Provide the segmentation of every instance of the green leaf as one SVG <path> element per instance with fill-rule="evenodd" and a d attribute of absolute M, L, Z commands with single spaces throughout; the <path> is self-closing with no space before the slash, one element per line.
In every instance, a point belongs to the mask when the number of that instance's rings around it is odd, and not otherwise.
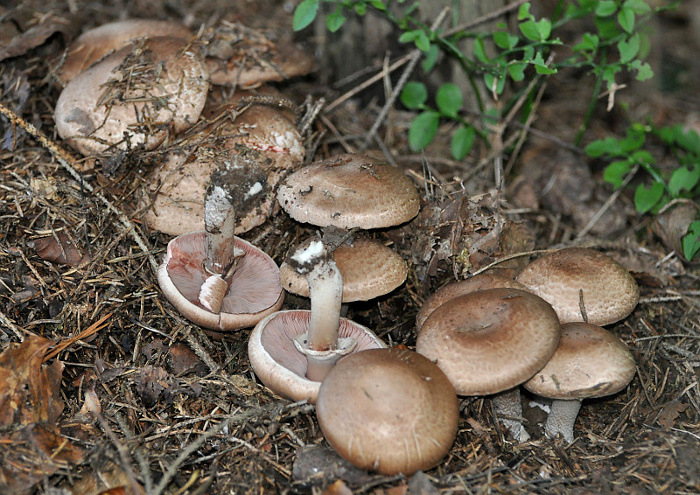
<path fill-rule="evenodd" d="M 687 234 L 682 238 L 681 243 L 684 255 L 687 260 L 690 261 L 694 258 L 695 254 L 700 250 L 700 221 L 693 221 L 690 225 Z"/>
<path fill-rule="evenodd" d="M 418 48 L 423 52 L 429 52 L 431 44 L 429 38 L 423 30 L 417 32 L 416 37 L 414 41 L 417 48 Z"/>
<path fill-rule="evenodd" d="M 597 158 L 604 155 L 619 156 L 621 153 L 618 141 L 611 137 L 594 141 L 587 145 L 584 150 L 587 155 L 592 158 Z"/>
<path fill-rule="evenodd" d="M 430 48 L 424 57 L 423 61 L 421 65 L 424 72 L 430 72 L 434 67 L 438 60 L 440 52 L 440 48 L 435 44 L 431 43 Z"/>
<path fill-rule="evenodd" d="M 619 41 L 617 46 L 620 53 L 620 63 L 628 63 L 638 54 L 640 46 L 640 37 L 638 33 L 626 39 Z"/>
<path fill-rule="evenodd" d="M 623 7 L 618 14 L 617 18 L 618 22 L 623 29 L 628 33 L 632 33 L 634 29 L 635 25 L 635 15 L 633 11 L 629 9 Z"/>
<path fill-rule="evenodd" d="M 645 150 L 636 150 L 630 157 L 633 162 L 644 165 L 652 165 L 656 163 L 656 161 L 649 151 Z"/>
<path fill-rule="evenodd" d="M 520 6 L 518 13 L 518 21 L 521 21 L 525 19 L 531 19 L 533 18 L 532 13 L 531 15 L 529 11 L 530 7 L 530 3 L 526 2 Z"/>
<path fill-rule="evenodd" d="M 399 36 L 398 41 L 401 43 L 406 43 L 414 41 L 417 35 L 417 31 L 405 31 Z"/>
<path fill-rule="evenodd" d="M 630 153 L 642 147 L 645 141 L 645 133 L 643 129 L 641 130 L 630 127 L 627 130 L 627 136 L 619 141 L 619 145 L 621 152 L 626 153 Z"/>
<path fill-rule="evenodd" d="M 599 2 L 595 10 L 595 14 L 600 17 L 607 17 L 613 15 L 617 10 L 617 5 L 615 1 L 611 0 L 604 0 Z"/>
<path fill-rule="evenodd" d="M 526 64 L 522 62 L 516 62 L 508 65 L 508 70 L 511 77 L 514 81 L 518 82 L 524 80 L 524 71 Z"/>
<path fill-rule="evenodd" d="M 557 73 L 557 70 L 552 68 L 548 67 L 543 59 L 541 52 L 538 52 L 532 62 L 533 63 L 538 74 L 552 74 Z"/>
<path fill-rule="evenodd" d="M 427 111 L 420 114 L 414 118 L 409 129 L 409 144 L 412 151 L 418 151 L 426 147 L 432 140 L 436 134 L 439 122 L 439 113 L 432 111 Z"/>
<path fill-rule="evenodd" d="M 346 19 L 340 6 L 338 6 L 334 12 L 327 16 L 326 21 L 326 25 L 328 30 L 332 33 L 337 31 L 344 23 Z"/>
<path fill-rule="evenodd" d="M 648 188 L 642 184 L 639 184 L 636 189 L 634 197 L 635 207 L 638 212 L 643 214 L 649 211 L 660 201 L 664 193 L 664 186 L 659 182 L 655 182 Z"/>
<path fill-rule="evenodd" d="M 643 0 L 626 0 L 623 4 L 623 8 L 628 9 L 632 11 L 636 14 L 641 15 L 651 12 L 651 7 Z"/>
<path fill-rule="evenodd" d="M 357 3 L 354 7 L 355 12 L 359 15 L 363 17 L 366 13 L 367 9 L 367 4 L 363 2 L 359 3 Z"/>
<path fill-rule="evenodd" d="M 476 38 L 474 41 L 474 49 L 473 47 L 475 57 L 483 64 L 489 64 L 491 59 L 486 55 L 484 43 L 481 38 Z"/>
<path fill-rule="evenodd" d="M 593 51 L 597 50 L 599 42 L 598 36 L 590 33 L 584 33 L 582 39 L 583 40 L 573 47 L 573 51 Z"/>
<path fill-rule="evenodd" d="M 468 153 L 472 147 L 475 136 L 475 131 L 473 127 L 463 125 L 458 128 L 453 135 L 451 142 L 451 150 L 453 157 L 457 160 L 463 159 Z"/>
<path fill-rule="evenodd" d="M 456 117 L 461 109 L 463 104 L 463 97 L 462 92 L 457 85 L 450 83 L 444 83 L 438 90 L 436 97 L 436 101 L 438 109 L 441 113 L 450 117 Z"/>
<path fill-rule="evenodd" d="M 493 36 L 494 43 L 500 48 L 505 50 L 509 50 L 517 46 L 519 40 L 518 37 L 510 33 L 503 31 L 497 31 Z"/>
<path fill-rule="evenodd" d="M 319 4 L 320 0 L 303 0 L 295 9 L 293 17 L 293 30 L 298 31 L 303 29 L 313 22 L 317 14 Z"/>
<path fill-rule="evenodd" d="M 668 185 L 670 194 L 675 197 L 683 190 L 691 191 L 700 180 L 700 164 L 696 164 L 691 170 L 686 166 L 681 167 L 673 171 L 669 180 Z"/>
<path fill-rule="evenodd" d="M 484 76 L 484 81 L 487 87 L 488 91 L 494 92 L 498 95 L 502 94 L 505 87 L 505 78 L 500 75 L 490 73 L 486 73 Z"/>
<path fill-rule="evenodd" d="M 547 19 L 543 18 L 536 23 L 537 29 L 540 35 L 542 41 L 549 39 L 551 34 L 552 26 L 551 22 Z"/>
<path fill-rule="evenodd" d="M 603 176 L 604 180 L 613 185 L 617 190 L 622 184 L 625 176 L 631 169 L 632 165 L 629 160 L 621 160 L 610 163 L 605 169 Z"/>
<path fill-rule="evenodd" d="M 629 68 L 637 71 L 636 79 L 640 81 L 648 80 L 653 77 L 654 73 L 651 67 L 648 63 L 642 62 L 639 60 L 633 60 L 628 66 Z"/>
<path fill-rule="evenodd" d="M 616 21 L 614 17 L 596 17 L 595 22 L 600 38 L 604 40 L 610 40 L 618 36 L 622 32 L 619 26 Z"/>
<path fill-rule="evenodd" d="M 622 69 L 621 65 L 617 64 L 612 64 L 614 65 L 607 66 L 603 72 L 603 79 L 608 85 L 608 86 L 612 85 L 615 81 L 615 77 L 616 73 Z"/>
<path fill-rule="evenodd" d="M 677 126 L 676 142 L 683 148 L 688 151 L 697 155 L 700 155 L 700 137 L 696 131 L 692 129 L 685 131 L 682 126 Z"/>
<path fill-rule="evenodd" d="M 531 20 L 527 20 L 519 24 L 519 28 L 523 35 L 529 40 L 538 42 L 542 40 L 538 27 L 535 21 Z"/>
<path fill-rule="evenodd" d="M 386 6 L 383 0 L 371 0 L 371 2 L 370 2 L 373 7 L 381 11 L 385 11 L 386 10 Z"/>
<path fill-rule="evenodd" d="M 404 106 L 405 106 L 409 109 L 418 109 L 424 104 L 427 99 L 428 95 L 426 87 L 422 82 L 413 81 L 409 81 L 404 87 L 401 93 L 400 98 Z"/>

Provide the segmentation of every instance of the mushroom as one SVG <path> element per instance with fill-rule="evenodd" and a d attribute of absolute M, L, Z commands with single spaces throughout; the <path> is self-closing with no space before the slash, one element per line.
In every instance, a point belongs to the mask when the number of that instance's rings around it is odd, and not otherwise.
<path fill-rule="evenodd" d="M 584 248 L 567 248 L 542 257 L 526 266 L 516 278 L 532 292 L 543 298 L 552 305 L 562 323 L 586 321 L 596 325 L 607 325 L 618 321 L 629 315 L 638 303 L 639 297 L 639 289 L 632 275 L 620 264 L 612 258 L 595 250 Z"/>
<path fill-rule="evenodd" d="M 623 390 L 631 381 L 635 373 L 635 364 L 631 352 L 620 339 L 600 326 L 586 323 L 569 323 L 562 326 L 562 336 L 556 352 L 546 366 L 525 383 L 524 387 L 533 393 L 543 397 L 554 399 L 545 427 L 545 432 L 548 437 L 554 437 L 560 433 L 569 444 L 574 441 L 573 427 L 583 399 L 611 395 Z"/>
<path fill-rule="evenodd" d="M 172 151 L 167 154 L 162 162 L 148 177 L 149 190 L 142 200 L 142 206 L 152 203 L 145 214 L 144 221 L 153 229 L 173 235 L 177 235 L 202 229 L 204 225 L 204 206 L 201 201 L 211 175 L 221 162 L 232 160 L 234 156 L 241 154 L 254 159 L 257 167 L 253 168 L 263 180 L 259 182 L 261 190 L 256 202 L 248 204 L 248 209 L 237 211 L 235 233 L 240 234 L 262 224 L 270 215 L 274 202 L 274 190 L 281 179 L 289 170 L 302 162 L 304 151 L 301 138 L 294 124 L 282 110 L 265 105 L 257 104 L 240 111 L 237 104 L 244 98 L 259 94 L 276 96 L 276 91 L 262 88 L 255 92 L 237 91 L 232 99 L 223 105 L 218 104 L 215 108 L 205 108 L 203 114 L 208 120 L 205 126 L 198 126 Z"/>
<path fill-rule="evenodd" d="M 291 174 L 281 185 L 278 192 L 278 200 L 283 209 L 294 219 L 302 223 L 310 223 L 319 227 L 333 226 L 346 229 L 358 228 L 373 229 L 395 226 L 408 221 L 417 215 L 420 207 L 420 199 L 417 191 L 410 179 L 397 168 L 364 155 L 344 154 L 311 164 Z"/>
<path fill-rule="evenodd" d="M 168 135 L 181 132 L 196 122 L 204 106 L 208 89 L 207 72 L 199 52 L 181 39 L 168 37 L 137 40 L 106 57 L 72 79 L 59 96 L 54 113 L 58 134 L 83 155 L 92 155 L 114 148 L 125 150 L 141 144 L 145 149 L 153 149 L 162 143 Z"/>
<path fill-rule="evenodd" d="M 464 280 L 451 283 L 440 288 L 425 301 L 418 312 L 416 318 L 416 327 L 419 332 L 425 321 L 435 309 L 450 300 L 465 294 L 473 292 L 496 288 L 510 288 L 524 290 L 528 290 L 525 286 L 516 281 L 497 274 L 487 273 L 483 273 Z"/>
<path fill-rule="evenodd" d="M 528 292 L 507 288 L 497 288 L 469 293 L 450 300 L 439 306 L 427 317 L 417 337 L 416 350 L 437 363 L 450 380 L 459 395 L 491 395 L 510 391 L 530 378 L 546 364 L 556 350 L 560 334 L 560 324 L 552 307 L 544 300 Z M 495 398 L 494 402 L 498 413 L 519 416 L 519 394 L 513 392 Z M 515 438 L 519 440 L 525 440 L 525 433 L 517 418 L 510 423 L 504 422 Z"/>
<path fill-rule="evenodd" d="M 318 421 L 325 438 L 338 453 L 357 467 L 374 470 L 385 475 L 403 474 L 409 476 L 419 470 L 426 470 L 434 466 L 447 454 L 456 436 L 459 411 L 455 391 L 444 373 L 428 359 L 412 351 L 395 348 L 369 350 L 353 354 L 344 358 L 334 367 L 320 386 L 317 401 Z"/>
<path fill-rule="evenodd" d="M 59 85 L 64 86 L 77 75 L 106 55 L 127 45 L 133 40 L 138 38 L 168 36 L 187 40 L 192 37 L 192 32 L 185 26 L 172 20 L 138 19 L 129 19 L 102 25 L 93 29 L 86 31 L 73 41 L 68 48 L 64 59 L 57 74 Z"/>
<path fill-rule="evenodd" d="M 279 309 L 283 299 L 277 265 L 264 253 L 248 243 L 234 237 L 236 209 L 245 209 L 247 204 L 256 201 L 260 180 L 251 169 L 256 170 L 257 164 L 243 157 L 237 155 L 233 160 L 223 162 L 212 176 L 207 192 L 205 211 L 205 232 L 180 236 L 169 243 L 166 259 L 158 271 L 158 279 L 166 295 L 182 314 L 192 321 L 211 330 L 226 331 L 254 325 L 266 315 Z M 253 304 L 242 295 L 247 291 L 261 300 Z M 246 289 L 242 287 L 243 282 L 252 285 Z"/>
<path fill-rule="evenodd" d="M 211 32 L 205 33 L 203 41 L 207 64 L 210 74 L 212 84 L 249 88 L 268 81 L 278 81 L 311 72 L 314 66 L 313 58 L 300 48 L 291 43 L 274 43 L 261 32 L 238 23 L 227 22 L 219 26 Z"/>
<path fill-rule="evenodd" d="M 342 302 L 365 301 L 387 294 L 395 289 L 405 281 L 408 272 L 405 261 L 395 252 L 379 242 L 364 238 L 355 238 L 350 245 L 346 243 L 341 244 L 333 251 L 332 256 L 342 277 Z M 305 277 L 296 270 L 287 262 L 283 262 L 280 267 L 280 282 L 287 291 L 306 297 L 310 296 L 309 286 Z M 302 249 L 312 242 L 317 242 L 310 239 L 301 244 Z"/>

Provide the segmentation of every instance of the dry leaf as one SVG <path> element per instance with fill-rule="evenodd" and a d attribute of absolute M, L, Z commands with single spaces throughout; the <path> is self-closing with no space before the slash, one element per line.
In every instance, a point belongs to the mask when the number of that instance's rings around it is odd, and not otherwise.
<path fill-rule="evenodd" d="M 665 405 L 662 411 L 657 419 L 657 423 L 661 426 L 665 428 L 670 428 L 674 426 L 677 419 L 680 413 L 684 411 L 688 408 L 688 404 L 683 403 L 676 401 L 670 403 Z"/>
<path fill-rule="evenodd" d="M 51 262 L 70 265 L 76 267 L 90 261 L 90 257 L 82 252 L 72 241 L 66 233 L 61 231 L 54 236 L 45 237 L 37 239 L 28 243 L 29 247 L 33 248 L 41 258 Z"/>
<path fill-rule="evenodd" d="M 352 495 L 352 490 L 341 480 L 337 480 L 332 484 L 328 486 L 323 490 L 322 495 Z"/>

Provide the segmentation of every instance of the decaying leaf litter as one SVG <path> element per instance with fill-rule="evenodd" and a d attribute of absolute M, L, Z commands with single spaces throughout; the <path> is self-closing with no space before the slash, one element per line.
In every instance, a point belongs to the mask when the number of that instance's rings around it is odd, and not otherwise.
<path fill-rule="evenodd" d="M 257 382 L 246 359 L 246 330 L 225 341 L 212 340 L 180 316 L 162 299 L 149 258 L 132 234 L 137 232 L 153 259 L 160 260 L 170 237 L 144 229 L 134 211 L 145 175 L 160 157 L 156 152 L 124 153 L 109 163 L 82 163 L 82 182 L 68 174 L 48 149 L 15 126 L 4 125 L 0 190 L 0 320 L 2 347 L 0 392 L 2 483 L 21 492 L 59 487 L 80 494 L 118 486 L 132 492 L 264 492 L 317 490 L 371 492 L 566 492 L 574 491 L 691 493 L 699 490 L 700 396 L 698 389 L 698 268 L 684 265 L 652 235 L 650 220 L 635 216 L 624 196 L 578 242 L 608 252 L 633 271 L 642 290 L 642 302 L 631 316 L 613 329 L 633 351 L 638 373 L 629 388 L 611 398 L 586 402 L 578 420 L 574 444 L 540 438 L 518 445 L 506 438 L 494 419 L 489 399 L 462 398 L 458 437 L 448 457 L 435 469 L 411 478 L 379 476 L 356 469 L 335 457 L 322 439 L 312 406 L 279 400 Z M 423 299 L 446 282 L 474 273 L 505 256 L 570 245 L 611 193 L 579 151 L 560 147 L 558 140 L 569 142 L 576 130 L 561 120 L 563 106 L 571 117 L 577 80 L 562 78 L 548 86 L 531 133 L 507 180 L 504 199 L 493 194 L 492 163 L 488 150 L 477 150 L 461 164 L 449 159 L 449 147 L 435 142 L 422 157 L 409 152 L 403 137 L 411 116 L 394 109 L 377 135 L 394 162 L 405 168 L 424 193 L 419 218 L 399 229 L 375 234 L 410 261 L 409 279 L 403 287 L 378 302 L 352 305 L 348 314 L 394 345 L 415 346 L 414 317 Z M 153 16 L 186 20 L 196 29 L 201 23 L 240 20 L 256 28 L 270 22 L 269 9 L 263 4 L 194 3 L 113 5 L 58 3 L 47 6 L 27 2 L 3 14 L 4 33 L 0 83 L 1 102 L 55 140 L 52 112 L 58 93 L 50 80 L 50 61 L 60 56 L 68 41 L 84 28 L 121 18 Z M 306 139 L 319 157 L 359 148 L 381 109 L 385 95 L 375 87 L 319 116 Z M 314 232 L 277 211 L 269 221 L 244 236 L 280 262 L 291 248 Z M 657 95 L 659 103 L 638 100 L 633 91 L 617 95 L 634 109 L 650 104 L 660 122 L 691 122 L 700 110 L 697 99 L 683 92 Z M 333 102 L 351 88 L 320 85 L 325 76 L 322 68 L 314 75 L 277 86 L 293 101 L 302 104 L 307 94 Z M 623 114 L 599 111 L 590 131 L 597 136 L 617 131 Z M 548 168 L 564 186 L 543 188 L 541 168 Z M 273 21 L 279 30 L 289 30 L 289 13 L 280 8 Z M 515 271 L 528 257 L 512 256 L 497 267 Z M 288 295 L 285 307 L 303 307 L 308 302 Z M 520 128 L 507 128 L 503 142 L 519 138 Z M 537 409 L 525 416 L 535 425 Z"/>

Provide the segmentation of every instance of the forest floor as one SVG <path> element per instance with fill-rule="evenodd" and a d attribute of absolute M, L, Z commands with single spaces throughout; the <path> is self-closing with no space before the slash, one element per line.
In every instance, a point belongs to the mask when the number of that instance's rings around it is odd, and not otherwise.
<path fill-rule="evenodd" d="M 215 341 L 179 315 L 161 295 L 152 264 L 162 259 L 170 236 L 147 230 L 137 206 L 148 172 L 159 155 L 133 151 L 117 163 L 89 162 L 82 167 L 82 183 L 69 174 L 42 143 L 2 119 L 0 157 L 0 396 L 0 493 L 321 493 L 635 493 L 700 493 L 700 270 L 682 261 L 658 236 L 653 217 L 635 214 L 631 194 L 624 190 L 595 222 L 590 222 L 615 191 L 601 179 L 603 164 L 590 160 L 573 142 L 593 91 L 592 75 L 562 72 L 548 82 L 530 127 L 506 127 L 502 142 L 513 142 L 525 132 L 523 147 L 496 150 L 507 170 L 503 194 L 493 192 L 493 152 L 479 143 L 464 161 L 451 160 L 447 128 L 422 155 L 410 152 L 405 135 L 412 116 L 398 104 L 381 127 L 371 151 L 392 161 L 412 176 L 422 194 L 423 212 L 406 226 L 372 234 L 397 250 L 411 265 L 407 283 L 386 297 L 348 307 L 348 317 L 368 326 L 391 345 L 415 346 L 415 315 L 425 298 L 444 284 L 471 274 L 508 254 L 579 245 L 591 246 L 616 258 L 633 273 L 641 289 L 641 302 L 629 317 L 609 328 L 630 347 L 638 368 L 631 385 L 614 396 L 584 402 L 572 443 L 542 437 L 535 408 L 526 412 L 532 440 L 517 444 L 497 425 L 488 397 L 460 398 L 460 422 L 455 444 L 439 466 L 411 477 L 379 475 L 356 469 L 337 457 L 322 437 L 312 404 L 287 402 L 264 387 L 253 374 L 247 356 L 247 329 Z M 12 8 L 0 3 L 0 101 L 60 144 L 52 117 L 59 92 L 52 79 L 54 64 L 72 38 L 87 28 L 130 16 L 177 19 L 194 29 L 226 20 L 290 32 L 291 1 L 271 11 L 272 2 L 122 1 L 68 1 L 28 2 Z M 657 74 L 653 81 L 619 90 L 613 110 L 598 105 L 583 143 L 606 136 L 623 136 L 630 121 L 649 119 L 658 125 L 684 124 L 700 130 L 699 63 L 700 31 L 693 20 L 694 1 L 658 20 L 651 62 Z M 310 135 L 316 159 L 343 151 L 357 151 L 380 112 L 388 86 L 380 82 L 337 105 L 332 104 L 382 69 L 381 59 L 375 71 L 338 86 L 322 67 L 309 76 L 277 84 L 279 90 L 301 105 L 307 94 L 334 106 L 317 119 Z M 242 236 L 282 262 L 290 249 L 315 230 L 296 223 L 278 208 L 267 222 Z M 37 239 L 70 239 L 79 261 L 73 266 L 49 262 L 40 256 Z M 498 237 L 478 252 L 468 248 L 499 224 Z M 659 145 L 654 148 L 660 163 L 673 163 L 674 158 Z M 290 296 L 283 307 L 308 307 L 308 300 Z M 515 271 L 531 258 L 523 255 L 502 266 Z M 305 31 L 298 39 L 313 49 L 315 40 Z M 141 234 L 145 247 L 135 242 L 133 232 Z M 125 228 L 120 214 L 128 218 L 133 228 Z M 22 341 L 22 353 L 9 354 Z"/>

